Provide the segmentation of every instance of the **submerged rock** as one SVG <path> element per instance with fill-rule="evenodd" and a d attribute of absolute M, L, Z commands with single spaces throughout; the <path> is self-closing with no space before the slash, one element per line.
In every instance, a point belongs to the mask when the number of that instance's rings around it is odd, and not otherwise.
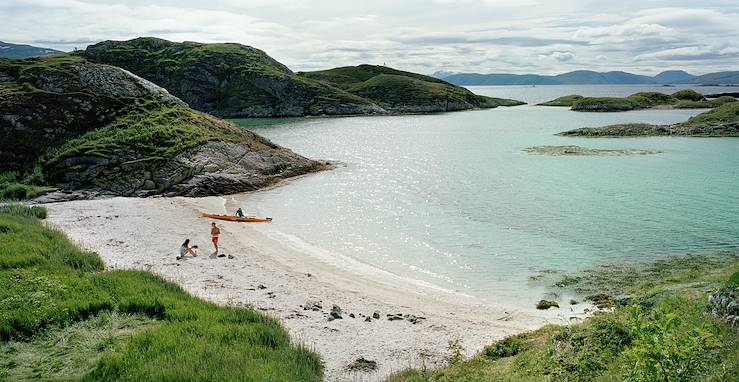
<path fill-rule="evenodd" d="M 552 307 L 560 308 L 558 302 L 550 300 L 542 299 L 537 303 L 536 308 L 540 310 L 547 310 Z"/>
<path fill-rule="evenodd" d="M 599 149 L 570 145 L 564 146 L 535 146 L 524 149 L 523 151 L 532 154 L 555 156 L 615 156 L 638 155 L 648 155 L 661 153 L 661 151 L 655 150 L 633 149 Z"/>

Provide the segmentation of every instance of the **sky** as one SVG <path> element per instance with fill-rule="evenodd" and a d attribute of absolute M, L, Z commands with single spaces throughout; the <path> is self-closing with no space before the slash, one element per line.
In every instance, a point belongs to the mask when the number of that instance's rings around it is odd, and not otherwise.
<path fill-rule="evenodd" d="M 71 50 L 104 40 L 124 40 L 142 36 L 154 36 L 174 41 L 236 42 L 260 48 L 295 71 L 320 69 L 365 63 L 384 64 L 395 68 L 429 74 L 438 71 L 491 73 L 554 74 L 580 69 L 603 71 L 621 70 L 642 74 L 654 74 L 671 69 L 681 69 L 696 74 L 739 69 L 739 1 L 625 0 L 596 1 L 494 0 L 410 0 L 404 1 L 276 0 L 3 0 L 0 4 L 0 41 Z"/>

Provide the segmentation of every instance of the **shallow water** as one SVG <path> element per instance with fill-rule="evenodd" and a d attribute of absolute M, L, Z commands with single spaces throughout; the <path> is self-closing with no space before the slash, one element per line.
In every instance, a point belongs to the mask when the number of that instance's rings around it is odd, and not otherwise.
<path fill-rule="evenodd" d="M 267 234 L 289 239 L 304 250 L 347 256 L 398 275 L 492 300 L 530 304 L 544 292 L 530 283 L 528 277 L 543 269 L 575 270 L 598 263 L 739 248 L 739 138 L 639 138 L 597 139 L 557 137 L 554 133 L 575 128 L 627 122 L 671 123 L 685 120 L 701 110 L 652 110 L 622 113 L 580 113 L 561 108 L 524 106 L 489 110 L 413 116 L 296 119 L 249 128 L 307 157 L 340 161 L 346 164 L 334 170 L 300 178 L 277 188 L 253 194 L 234 196 L 247 212 L 274 217 L 272 224 L 255 226 Z M 660 150 L 664 153 L 644 156 L 558 157 L 525 154 L 520 150 L 534 145 L 578 145 L 596 148 L 622 148 Z M 603 95 L 603 87 L 476 87 L 474 92 L 540 102 L 566 94 Z M 630 94 L 648 87 L 619 86 L 605 88 L 613 95 Z M 730 87 L 699 91 L 734 91 Z M 656 88 L 664 92 L 680 88 Z"/>

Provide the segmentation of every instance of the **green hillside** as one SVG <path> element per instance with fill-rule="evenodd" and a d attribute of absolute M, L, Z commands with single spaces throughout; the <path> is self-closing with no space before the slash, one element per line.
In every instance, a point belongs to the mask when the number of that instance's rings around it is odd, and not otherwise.
<path fill-rule="evenodd" d="M 124 68 L 165 88 L 184 101 L 192 108 L 222 117 L 281 117 L 315 115 L 357 115 L 414 112 L 435 112 L 517 105 L 522 103 L 509 100 L 501 100 L 475 95 L 467 90 L 434 78 L 379 66 L 363 65 L 316 72 L 294 73 L 259 49 L 235 43 L 208 44 L 192 42 L 177 43 L 155 38 L 138 38 L 127 41 L 105 41 L 88 47 L 81 55 L 93 62 L 109 64 Z"/>
<path fill-rule="evenodd" d="M 299 73 L 300 76 L 324 82 L 370 100 L 389 110 L 397 112 L 451 111 L 475 108 L 491 108 L 499 106 L 514 106 L 524 104 L 517 101 L 476 95 L 468 90 L 448 83 L 439 79 L 414 73 L 397 70 L 383 66 L 365 65 L 350 67 L 344 67 L 320 71 Z"/>

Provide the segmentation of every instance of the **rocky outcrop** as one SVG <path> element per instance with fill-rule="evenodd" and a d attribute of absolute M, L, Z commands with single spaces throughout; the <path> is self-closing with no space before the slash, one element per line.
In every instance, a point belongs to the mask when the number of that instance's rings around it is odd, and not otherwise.
<path fill-rule="evenodd" d="M 0 77 L 11 79 L 0 83 L 0 128 L 0 171 L 41 168 L 47 181 L 56 183 L 61 192 L 46 199 L 86 198 L 102 195 L 138 196 L 167 195 L 200 196 L 240 192 L 258 189 L 281 179 L 327 168 L 327 164 L 313 161 L 278 146 L 242 128 L 188 108 L 185 103 L 162 88 L 125 70 L 111 66 L 91 63 L 75 56 L 53 56 L 45 58 L 17 61 L 0 60 Z"/>
<path fill-rule="evenodd" d="M 0 60 L 0 76 L 11 79 L 0 84 L 0 171 L 18 170 L 32 162 L 43 152 L 66 141 L 108 123 L 123 113 L 138 99 L 148 99 L 165 104 L 185 105 L 182 101 L 171 95 L 166 90 L 124 70 L 106 65 L 93 64 L 68 56 L 49 57 L 18 61 Z"/>
<path fill-rule="evenodd" d="M 724 288 L 713 294 L 709 298 L 709 306 L 710 304 L 712 314 L 717 318 L 732 324 L 739 328 L 739 288 Z"/>
<path fill-rule="evenodd" d="M 240 143 L 217 141 L 210 141 L 195 148 L 187 150 L 170 160 L 159 163 L 138 162 L 120 150 L 105 158 L 85 157 L 75 157 L 67 159 L 57 165 L 54 170 L 63 174 L 63 180 L 59 187 L 63 190 L 83 189 L 102 195 L 137 196 L 143 197 L 157 195 L 178 196 L 202 196 L 234 193 L 255 190 L 285 178 L 319 170 L 328 166 L 302 157 L 288 150 L 279 147 L 255 149 Z"/>

